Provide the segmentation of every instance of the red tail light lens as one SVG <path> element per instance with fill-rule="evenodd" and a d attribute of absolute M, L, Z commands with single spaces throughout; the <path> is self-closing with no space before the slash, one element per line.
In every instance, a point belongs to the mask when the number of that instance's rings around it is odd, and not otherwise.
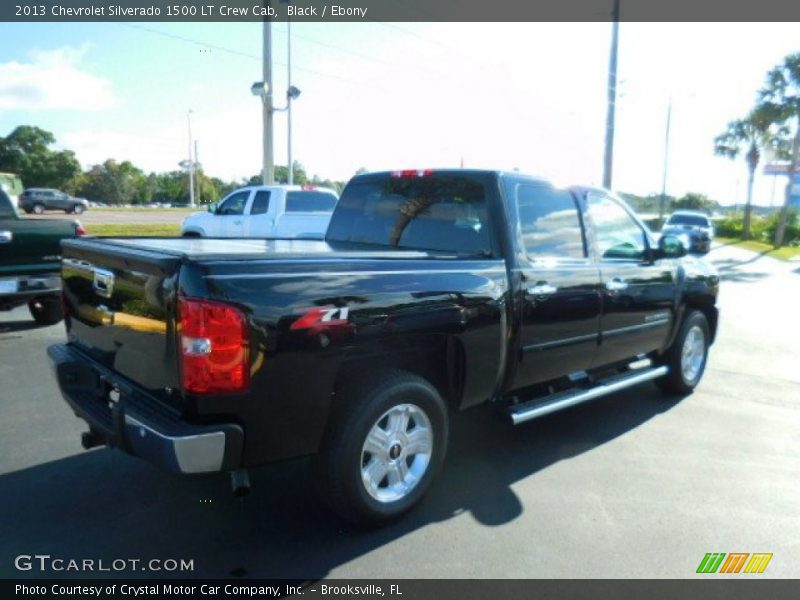
<path fill-rule="evenodd" d="M 75 231 L 75 235 L 78 236 L 83 236 L 87 235 L 87 231 L 81 224 L 77 224 Z"/>
<path fill-rule="evenodd" d="M 249 365 L 249 335 L 247 322 L 244 314 L 233 306 L 213 301 L 190 299 L 179 299 L 180 328 L 181 380 L 183 391 L 196 394 L 233 393 L 246 391 L 250 386 Z"/>

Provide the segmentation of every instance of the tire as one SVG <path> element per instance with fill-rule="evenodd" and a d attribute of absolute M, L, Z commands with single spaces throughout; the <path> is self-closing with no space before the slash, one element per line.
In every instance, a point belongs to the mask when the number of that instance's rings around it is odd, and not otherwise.
<path fill-rule="evenodd" d="M 320 451 L 314 459 L 313 473 L 323 498 L 334 512 L 347 521 L 358 526 L 374 526 L 396 519 L 413 508 L 425 494 L 442 465 L 447 447 L 449 427 L 447 407 L 436 389 L 424 379 L 403 371 L 382 370 L 344 385 L 336 395 L 338 404 L 330 418 Z M 412 445 L 418 452 L 408 452 Z"/>
<path fill-rule="evenodd" d="M 28 303 L 30 313 L 38 325 L 52 325 L 57 323 L 63 319 L 63 310 L 59 298 L 37 298 Z"/>
<path fill-rule="evenodd" d="M 704 372 L 707 361 L 710 335 L 708 321 L 703 313 L 693 309 L 685 316 L 678 333 L 673 343 L 664 355 L 662 363 L 668 366 L 670 370 L 667 375 L 654 381 L 662 390 L 668 393 L 686 395 L 692 393 L 700 381 Z"/>
<path fill-rule="evenodd" d="M 85 209 L 83 205 L 77 204 L 73 206 L 72 211 L 73 214 L 79 215 L 83 213 Z"/>
<path fill-rule="evenodd" d="M 43 214 L 45 210 L 45 206 L 41 203 L 37 203 L 33 205 L 32 209 L 33 213 L 39 215 Z"/>
<path fill-rule="evenodd" d="M 182 234 L 182 237 L 187 238 L 200 238 L 202 237 L 199 233 L 190 231 Z"/>

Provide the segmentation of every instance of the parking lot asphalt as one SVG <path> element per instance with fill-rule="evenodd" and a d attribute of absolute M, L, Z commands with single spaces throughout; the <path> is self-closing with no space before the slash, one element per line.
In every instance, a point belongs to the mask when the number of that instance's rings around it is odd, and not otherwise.
<path fill-rule="evenodd" d="M 85 429 L 61 400 L 46 360 L 46 346 L 64 339 L 63 325 L 36 329 L 23 308 L 0 316 L 0 577 L 85 577 L 93 574 L 19 572 L 14 567 L 14 556 L 39 553 L 67 559 L 193 558 L 195 571 L 181 576 L 317 578 L 327 577 L 434 578 L 625 578 L 692 577 L 706 552 L 766 552 L 775 554 L 763 577 L 800 577 L 800 337 L 800 264 L 782 262 L 731 247 L 718 247 L 709 256 L 722 275 L 720 331 L 704 379 L 695 394 L 682 399 L 666 398 L 650 383 L 516 428 L 482 407 L 457 415 L 445 468 L 422 505 L 401 522 L 375 531 L 356 531 L 342 524 L 314 499 L 304 461 L 269 466 L 252 472 L 253 494 L 241 500 L 232 498 L 227 476 L 182 478 L 161 472 L 139 460 L 109 449 L 81 450 L 78 436 Z M 157 573 L 122 573 L 126 576 L 161 576 Z"/>

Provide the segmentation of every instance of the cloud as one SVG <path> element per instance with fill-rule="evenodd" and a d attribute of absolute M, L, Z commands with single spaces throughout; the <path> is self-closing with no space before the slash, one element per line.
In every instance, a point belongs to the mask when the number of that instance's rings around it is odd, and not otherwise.
<path fill-rule="evenodd" d="M 29 62 L 8 61 L 0 64 L 0 110 L 61 110 L 65 109 L 95 111 L 112 107 L 118 102 L 112 90 L 110 81 L 80 69 L 80 63 L 88 47 L 85 45 L 79 48 L 68 47 L 52 50 L 31 52 Z"/>

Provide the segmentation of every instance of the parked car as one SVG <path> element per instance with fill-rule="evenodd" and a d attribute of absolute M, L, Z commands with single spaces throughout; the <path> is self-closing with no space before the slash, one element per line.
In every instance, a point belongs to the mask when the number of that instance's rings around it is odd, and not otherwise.
<path fill-rule="evenodd" d="M 472 170 L 417 170 L 359 175 L 347 184 L 323 240 L 95 239 L 65 241 L 63 274 L 68 342 L 48 348 L 63 398 L 90 427 L 83 437 L 84 447 L 108 444 L 178 473 L 230 471 L 236 492 L 248 489 L 247 468 L 311 454 L 314 477 L 332 508 L 346 520 L 374 524 L 397 517 L 419 502 L 441 467 L 448 444 L 451 412 L 490 402 L 515 425 L 652 379 L 670 393 L 689 394 L 700 382 L 717 328 L 718 275 L 710 264 L 684 257 L 686 250 L 672 235 L 655 238 L 623 201 L 606 190 L 591 188 L 556 189 L 545 181 L 515 173 Z"/>
<path fill-rule="evenodd" d="M 715 233 L 713 223 L 710 217 L 703 212 L 684 210 L 680 210 L 672 213 L 665 222 L 662 230 L 662 234 L 675 236 L 681 238 L 690 251 L 704 254 L 710 251 L 712 241 Z"/>
<path fill-rule="evenodd" d="M 210 206 L 207 212 L 195 213 L 185 218 L 182 224 L 182 236 L 187 237 L 268 238 L 292 238 L 323 239 L 338 198 L 336 192 L 332 189 L 306 185 L 302 186 L 276 185 L 270 186 L 246 186 L 229 194 L 219 204 Z"/>
<path fill-rule="evenodd" d="M 41 214 L 46 210 L 62 210 L 67 213 L 81 214 L 90 207 L 87 199 L 73 197 L 65 193 L 58 190 L 46 188 L 27 188 L 20 196 L 19 203 L 19 207 L 27 213 Z"/>
<path fill-rule="evenodd" d="M 44 325 L 56 323 L 63 317 L 60 298 L 61 282 L 60 275 L 60 241 L 65 238 L 71 238 L 85 233 L 79 222 L 60 219 L 22 219 L 6 193 L 0 189 L 0 310 L 9 310 L 27 303 L 32 316 L 37 323 Z"/>

